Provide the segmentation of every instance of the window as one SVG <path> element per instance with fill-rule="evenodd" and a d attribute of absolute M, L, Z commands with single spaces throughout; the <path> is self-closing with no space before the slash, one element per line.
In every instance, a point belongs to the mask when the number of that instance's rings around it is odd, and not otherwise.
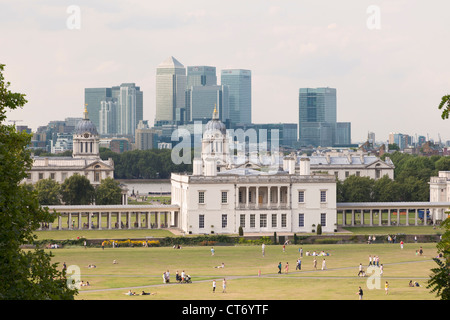
<path fill-rule="evenodd" d="M 304 227 L 304 215 L 303 213 L 299 213 L 298 217 L 299 223 L 298 227 L 299 226 L 300 227 Z"/>
<path fill-rule="evenodd" d="M 275 228 L 277 227 L 277 214 L 272 214 L 272 227 Z"/>
<path fill-rule="evenodd" d="M 61 175 L 62 181 L 64 181 L 67 177 L 67 172 L 62 172 Z"/>
<path fill-rule="evenodd" d="M 239 203 L 242 203 L 243 202 L 242 197 L 242 191 L 239 191 Z"/>
<path fill-rule="evenodd" d="M 287 226 L 287 216 L 286 214 L 282 214 L 281 217 L 281 227 L 284 228 Z"/>
<path fill-rule="evenodd" d="M 94 175 L 94 180 L 95 182 L 99 182 L 100 180 L 100 173 L 99 172 L 95 172 Z"/>
<path fill-rule="evenodd" d="M 321 213 L 321 217 L 320 222 L 321 220 L 321 226 L 326 226 L 326 213 Z"/>
<path fill-rule="evenodd" d="M 50 173 L 50 179 L 55 180 L 55 173 Z"/>
<path fill-rule="evenodd" d="M 251 228 L 255 228 L 255 214 L 250 214 L 250 226 Z"/>
<path fill-rule="evenodd" d="M 242 214 L 240 216 L 240 226 L 243 228 L 245 228 L 245 216 L 246 215 Z"/>
<path fill-rule="evenodd" d="M 227 228 L 227 215 L 225 214 L 223 215 L 222 216 L 222 228 Z"/>
<path fill-rule="evenodd" d="M 304 203 L 304 191 L 298 191 L 298 202 L 300 203 Z"/>
<path fill-rule="evenodd" d="M 27 179 L 30 180 L 31 180 L 32 176 L 31 177 L 31 173 L 27 173 Z"/>
<path fill-rule="evenodd" d="M 346 178 L 349 177 L 349 172 L 347 171 L 345 171 L 345 176 Z"/>
<path fill-rule="evenodd" d="M 43 179 L 44 175 L 43 173 L 39 173 L 38 178 L 39 180 Z"/>
<path fill-rule="evenodd" d="M 267 226 L 267 214 L 261 214 L 260 217 L 260 228 L 266 228 Z"/>
<path fill-rule="evenodd" d="M 199 216 L 199 227 L 200 229 L 204 228 L 204 215 L 202 214 L 200 215 Z"/>
<path fill-rule="evenodd" d="M 227 204 L 228 202 L 228 192 L 224 191 L 222 191 L 221 196 L 221 200 L 222 204 Z"/>
<path fill-rule="evenodd" d="M 360 171 L 356 171 L 356 176 L 359 177 L 360 177 Z"/>
<path fill-rule="evenodd" d="M 199 191 L 198 198 L 199 204 L 204 204 L 205 202 L 205 192 L 203 191 Z"/>
<path fill-rule="evenodd" d="M 326 192 L 325 190 L 321 190 L 320 193 L 320 202 L 322 203 L 326 202 L 327 198 L 326 200 Z"/>

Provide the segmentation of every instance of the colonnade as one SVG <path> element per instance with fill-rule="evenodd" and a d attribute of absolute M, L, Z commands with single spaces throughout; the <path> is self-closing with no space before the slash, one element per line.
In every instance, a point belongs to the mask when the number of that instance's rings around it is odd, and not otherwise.
<path fill-rule="evenodd" d="M 338 223 L 343 226 L 405 226 L 434 225 L 438 222 L 444 220 L 446 216 L 445 212 L 448 208 L 449 203 L 412 203 L 409 206 L 406 202 L 400 203 L 394 203 L 366 203 L 362 204 L 354 203 L 337 203 L 337 209 Z"/>
<path fill-rule="evenodd" d="M 290 186 L 277 185 L 265 186 L 258 186 L 250 185 L 244 186 L 240 185 L 238 188 L 239 199 L 238 200 L 238 209 L 267 209 L 288 208 L 288 204 L 290 203 L 290 194 L 289 190 Z"/>
<path fill-rule="evenodd" d="M 42 224 L 40 229 L 45 229 L 50 230 L 54 229 L 61 230 L 79 230 L 83 229 L 88 230 L 97 229 L 95 230 L 110 229 L 156 229 L 174 227 L 178 227 L 179 222 L 178 207 L 170 205 L 164 207 L 156 206 L 146 206 L 118 205 L 116 206 L 49 206 L 49 212 L 54 210 L 59 214 L 56 223 Z M 105 224 L 103 219 L 107 219 Z"/>

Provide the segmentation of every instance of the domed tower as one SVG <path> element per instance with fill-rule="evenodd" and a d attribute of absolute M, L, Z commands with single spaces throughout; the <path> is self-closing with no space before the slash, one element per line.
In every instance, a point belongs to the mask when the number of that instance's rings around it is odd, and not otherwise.
<path fill-rule="evenodd" d="M 227 136 L 226 131 L 226 126 L 219 120 L 219 116 L 216 107 L 215 107 L 212 118 L 206 125 L 202 140 L 202 159 L 204 164 L 212 159 L 214 159 L 217 166 L 219 170 L 227 165 L 229 154 L 229 149 Z"/>
<path fill-rule="evenodd" d="M 73 136 L 73 158 L 87 158 L 96 159 L 100 158 L 99 149 L 99 135 L 95 126 L 89 119 L 87 109 L 85 106 L 84 114 L 84 118 L 76 124 L 75 130 Z"/>

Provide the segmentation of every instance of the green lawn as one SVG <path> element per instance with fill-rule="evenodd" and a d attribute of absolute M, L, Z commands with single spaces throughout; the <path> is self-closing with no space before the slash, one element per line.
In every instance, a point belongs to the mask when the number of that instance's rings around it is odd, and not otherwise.
<path fill-rule="evenodd" d="M 82 287 L 76 299 L 95 300 L 157 300 L 161 299 L 192 300 L 218 299 L 241 300 L 288 300 L 292 299 L 319 300 L 337 299 L 342 300 L 356 300 L 358 286 L 364 288 L 364 300 L 432 300 L 437 298 L 426 289 L 426 282 L 430 274 L 430 269 L 437 265 L 430 259 L 436 255 L 436 243 L 406 243 L 402 250 L 399 244 L 380 244 L 302 245 L 304 255 L 302 261 L 302 271 L 296 271 L 295 266 L 300 245 L 288 245 L 285 253 L 280 245 L 266 245 L 266 255 L 262 256 L 260 246 L 215 246 L 215 255 L 211 256 L 210 247 L 184 247 L 180 250 L 164 247 L 142 248 L 85 248 L 76 247 L 52 250 L 55 262 L 78 266 L 81 272 L 81 279 L 92 284 L 88 287 Z M 363 278 L 357 277 L 359 263 L 367 266 L 369 255 L 378 255 L 384 267 L 384 275 L 380 278 L 375 276 Z M 162 273 L 170 269 L 172 281 L 175 277 L 175 272 L 184 270 L 193 277 L 193 284 L 162 284 Z M 313 269 L 313 256 L 304 256 L 307 250 L 329 252 L 329 256 L 317 257 L 318 270 Z M 123 294 L 130 289 L 138 293 L 143 290 L 157 294 L 149 296 L 127 296 Z M 289 262 L 290 268 L 288 274 L 277 274 L 277 263 L 282 261 L 284 273 L 284 265 Z M 417 288 L 407 287 L 410 280 L 417 280 L 422 286 Z M 227 278 L 227 293 L 221 293 L 222 278 Z M 390 295 L 384 295 L 384 281 L 390 282 Z M 217 292 L 213 294 L 211 288 L 212 279 L 217 279 Z M 416 252 L 420 245 L 424 248 L 424 256 L 417 256 Z M 327 271 L 320 270 L 323 258 L 327 261 Z M 367 286 L 379 284 L 379 288 L 371 289 Z M 216 268 L 223 262 L 226 268 Z M 86 268 L 90 264 L 95 264 L 96 268 Z M 113 265 L 113 259 L 119 263 Z M 372 280 L 379 279 L 379 283 Z"/>

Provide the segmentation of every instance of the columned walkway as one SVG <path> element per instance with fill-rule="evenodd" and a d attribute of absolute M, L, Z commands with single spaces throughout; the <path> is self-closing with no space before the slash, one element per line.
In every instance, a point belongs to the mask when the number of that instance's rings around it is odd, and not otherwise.
<path fill-rule="evenodd" d="M 82 205 L 62 206 L 48 206 L 50 212 L 55 211 L 60 214 L 56 223 L 51 223 L 48 225 L 41 224 L 40 230 L 44 229 L 49 230 L 55 229 L 60 230 L 78 230 L 82 229 L 89 230 L 94 229 L 98 230 L 107 229 L 159 229 L 179 226 L 179 207 L 175 205 Z"/>
<path fill-rule="evenodd" d="M 450 209 L 450 202 L 364 202 L 360 203 L 336 203 L 338 226 L 385 226 L 434 225 L 439 222 L 446 219 L 447 215 L 444 213 Z"/>

